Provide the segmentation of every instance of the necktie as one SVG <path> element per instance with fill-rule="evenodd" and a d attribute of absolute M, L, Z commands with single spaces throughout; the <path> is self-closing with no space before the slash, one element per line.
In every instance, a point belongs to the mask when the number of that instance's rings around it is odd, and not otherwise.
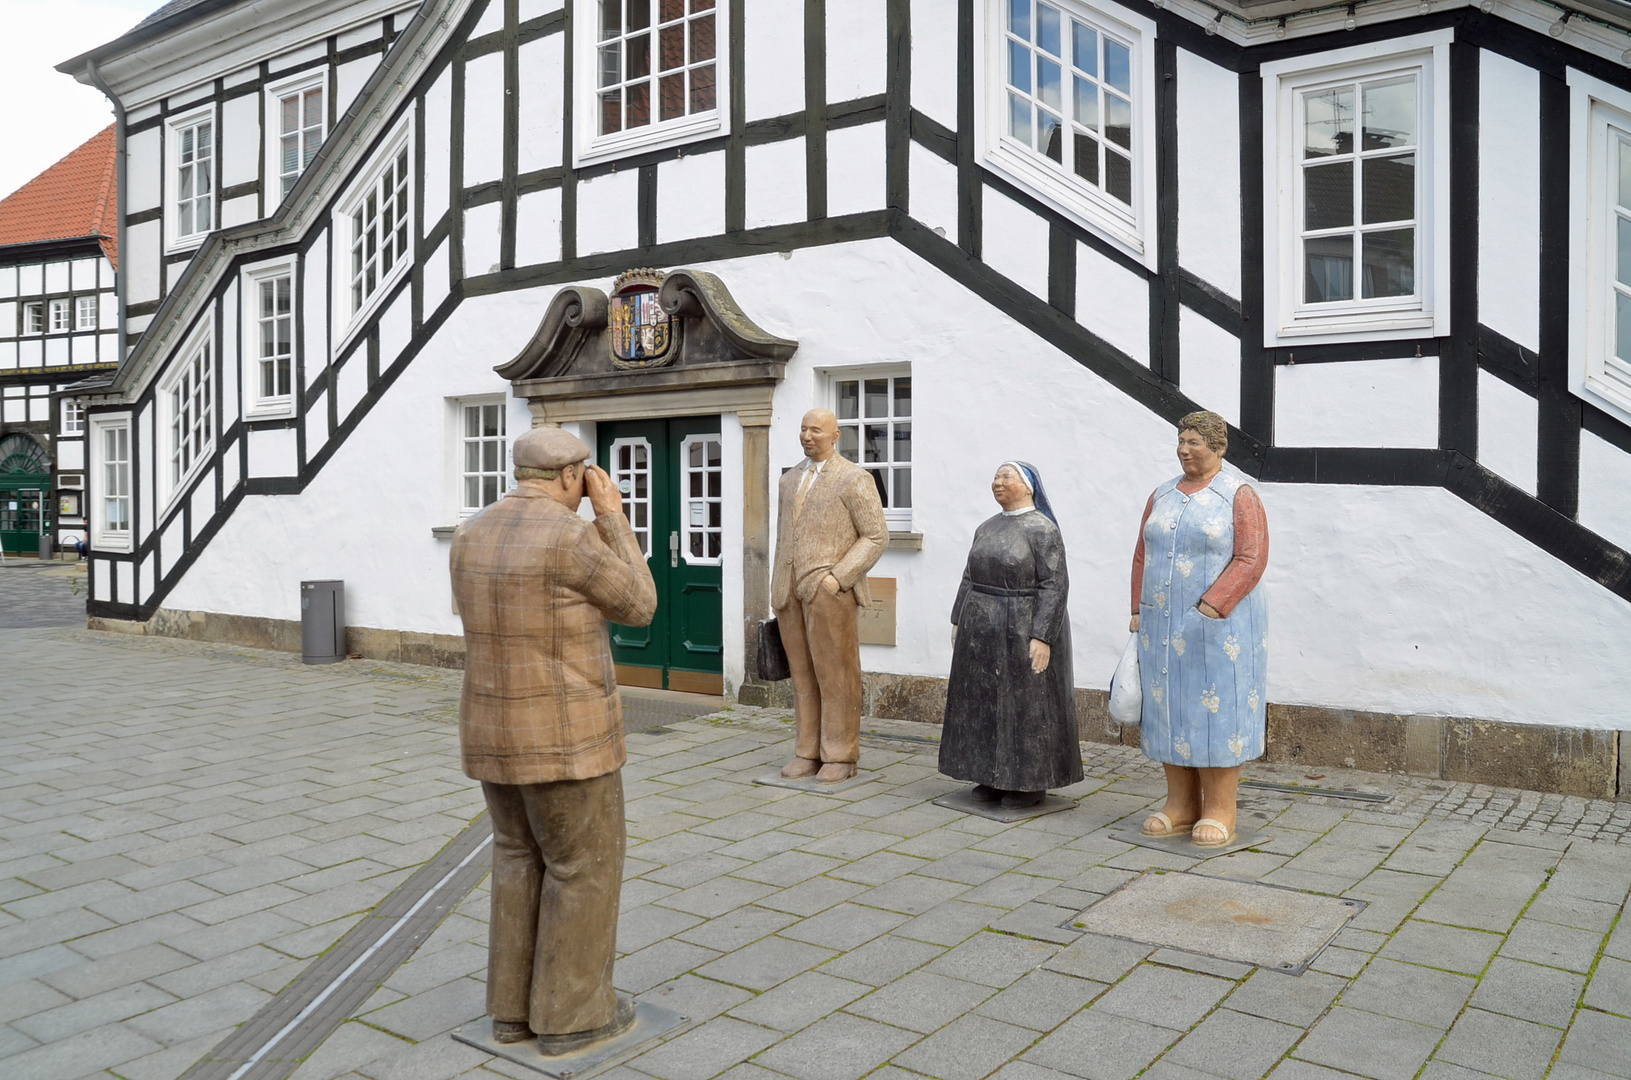
<path fill-rule="evenodd" d="M 796 493 L 794 521 L 798 521 L 806 496 L 816 477 L 818 470 L 813 466 L 808 466 Z"/>

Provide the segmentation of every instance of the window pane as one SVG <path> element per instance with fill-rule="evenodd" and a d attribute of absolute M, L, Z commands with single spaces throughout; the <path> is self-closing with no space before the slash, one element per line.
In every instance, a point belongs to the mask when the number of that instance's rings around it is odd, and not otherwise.
<path fill-rule="evenodd" d="M 1109 140 L 1125 148 L 1130 148 L 1131 118 L 1131 105 L 1129 101 L 1112 94 L 1106 93 L 1105 98 L 1106 124 L 1104 133 Z"/>
<path fill-rule="evenodd" d="M 1353 148 L 1353 121 L 1354 93 L 1351 87 L 1343 87 L 1304 96 L 1304 157 L 1309 158 L 1351 153 Z"/>
<path fill-rule="evenodd" d="M 280 133 L 291 133 L 299 128 L 299 96 L 295 95 L 281 99 L 280 104 Z"/>
<path fill-rule="evenodd" d="M 722 463 L 722 444 L 717 441 L 709 441 L 707 444 L 707 464 L 716 469 L 721 467 Z M 717 490 L 712 493 L 718 495 Z"/>
<path fill-rule="evenodd" d="M 1094 77 L 1098 75 L 1098 35 L 1093 29 L 1081 23 L 1072 21 L 1073 39 L 1072 62 L 1076 68 Z"/>
<path fill-rule="evenodd" d="M 464 433 L 467 438 L 474 438 L 480 435 L 480 407 L 470 406 L 463 409 L 465 422 L 464 427 Z"/>
<path fill-rule="evenodd" d="M 1363 150 L 1373 150 L 1415 144 L 1416 110 L 1416 84 L 1413 75 L 1374 83 L 1365 84 L 1362 88 L 1363 102 Z"/>
<path fill-rule="evenodd" d="M 1009 63 L 1009 84 L 1022 92 L 1030 93 L 1031 88 L 1031 50 L 1011 39 L 1008 43 Z"/>
<path fill-rule="evenodd" d="M 1617 217 L 1617 279 L 1622 283 L 1631 285 L 1631 221 L 1623 217 Z"/>
<path fill-rule="evenodd" d="M 1353 299 L 1352 273 L 1353 242 L 1350 236 L 1340 236 L 1305 240 L 1305 302 L 1313 303 Z"/>
<path fill-rule="evenodd" d="M 710 111 L 717 109 L 716 74 L 714 65 L 709 64 L 690 70 L 690 109 L 693 114 Z"/>
<path fill-rule="evenodd" d="M 684 49 L 684 25 L 677 25 L 664 28 L 659 31 L 659 70 L 668 71 L 683 66 L 685 62 Z"/>
<path fill-rule="evenodd" d="M 599 86 L 604 87 L 614 85 L 621 80 L 619 57 L 619 48 L 616 44 L 602 47 L 599 51 L 600 67 Z"/>
<path fill-rule="evenodd" d="M 659 0 L 659 20 L 665 22 L 675 19 L 681 18 L 684 14 L 685 5 L 683 0 Z"/>
<path fill-rule="evenodd" d="M 1096 186 L 1099 182 L 1099 158 L 1097 141 L 1078 132 L 1074 140 L 1074 165 L 1076 174 Z"/>
<path fill-rule="evenodd" d="M 633 32 L 648 27 L 650 23 L 651 5 L 650 0 L 627 0 L 626 7 L 626 27 L 625 32 Z"/>
<path fill-rule="evenodd" d="M 622 129 L 621 120 L 620 93 L 616 91 L 601 94 L 601 133 L 606 134 L 618 132 Z"/>
<path fill-rule="evenodd" d="M 865 426 L 864 449 L 866 462 L 888 463 L 888 440 L 889 424 L 869 424 Z"/>
<path fill-rule="evenodd" d="M 1362 219 L 1366 224 L 1413 220 L 1415 216 L 1415 178 L 1414 155 L 1407 155 L 1397 157 L 1366 159 L 1362 167 Z"/>
<path fill-rule="evenodd" d="M 650 34 L 645 34 L 628 39 L 625 44 L 626 52 L 626 67 L 629 79 L 638 79 L 650 75 Z"/>
<path fill-rule="evenodd" d="M 685 116 L 685 78 L 683 72 L 661 77 L 659 81 L 660 111 L 660 118 L 665 121 Z M 634 127 L 631 103 L 631 116 L 629 126 Z"/>
<path fill-rule="evenodd" d="M 1040 48 L 1056 57 L 1061 55 L 1061 16 L 1058 10 L 1045 4 L 1037 4 L 1037 34 L 1036 41 Z"/>
<path fill-rule="evenodd" d="M 889 469 L 881 469 L 869 470 L 879 495 L 880 501 L 883 507 L 888 508 L 892 505 L 887 481 Z"/>
<path fill-rule="evenodd" d="M 1075 120 L 1083 126 L 1096 131 L 1098 127 L 1098 85 L 1087 78 L 1076 77 L 1074 81 Z"/>
<path fill-rule="evenodd" d="M 1631 363 L 1631 298 L 1624 293 L 1616 291 L 1616 356 Z"/>
<path fill-rule="evenodd" d="M 498 457 L 499 443 L 495 440 L 482 442 L 482 467 L 484 472 L 495 472 L 499 469 Z"/>
<path fill-rule="evenodd" d="M 1311 230 L 1344 227 L 1353 225 L 1353 162 L 1345 161 L 1304 169 L 1305 193 L 1304 229 Z"/>
<path fill-rule="evenodd" d="M 870 379 L 865 381 L 865 416 L 869 418 L 887 418 L 889 414 L 888 379 Z"/>
<path fill-rule="evenodd" d="M 907 423 L 897 423 L 894 427 L 893 435 L 892 460 L 896 463 L 908 462 L 912 461 L 911 446 L 911 425 Z"/>
<path fill-rule="evenodd" d="M 1631 141 L 1619 141 L 1619 156 L 1618 201 L 1619 205 L 1631 208 Z"/>
<path fill-rule="evenodd" d="M 691 47 L 689 60 L 693 63 L 714 58 L 716 45 L 715 38 L 715 21 L 712 15 L 693 20 L 690 25 Z"/>
<path fill-rule="evenodd" d="M 483 406 L 483 433 L 487 436 L 500 436 L 504 434 L 502 424 L 502 411 L 498 404 Z"/>
<path fill-rule="evenodd" d="M 709 497 L 717 499 L 722 497 L 722 474 L 716 470 L 708 473 L 707 493 Z"/>
<path fill-rule="evenodd" d="M 911 469 L 896 469 L 894 473 L 895 501 L 893 505 L 898 508 L 910 508 L 912 504 Z"/>
<path fill-rule="evenodd" d="M 841 420 L 849 420 L 859 417 L 858 404 L 859 383 L 855 381 L 842 381 L 837 384 L 836 416 Z"/>
<path fill-rule="evenodd" d="M 845 458 L 853 462 L 858 460 L 859 433 L 856 426 L 845 426 L 840 429 L 837 450 Z"/>
<path fill-rule="evenodd" d="M 1409 296 L 1414 294 L 1414 229 L 1401 229 L 1366 234 L 1363 238 L 1363 294 L 1364 298 Z"/>
<path fill-rule="evenodd" d="M 1105 155 L 1105 191 L 1129 206 L 1131 202 L 1131 164 L 1130 159 L 1108 149 Z"/>
<path fill-rule="evenodd" d="M 1043 104 L 1054 110 L 1061 110 L 1061 69 L 1059 64 L 1040 56 L 1037 62 L 1037 95 Z"/>
<path fill-rule="evenodd" d="M 472 508 L 480 506 L 480 476 L 466 476 L 464 482 L 464 505 Z"/>
<path fill-rule="evenodd" d="M 499 496 L 499 479 L 495 476 L 488 476 L 483 478 L 483 494 L 482 505 L 486 506 L 496 502 Z"/>
<path fill-rule="evenodd" d="M 1051 159 L 1056 162 L 1062 162 L 1062 122 L 1059 117 L 1040 109 L 1037 113 L 1038 127 L 1038 147 Z"/>
<path fill-rule="evenodd" d="M 305 93 L 305 126 L 309 128 L 319 125 L 323 120 L 323 93 L 321 89 L 315 89 Z"/>
<path fill-rule="evenodd" d="M 1130 51 L 1127 45 L 1107 39 L 1104 43 L 1104 71 L 1103 82 L 1125 94 L 1131 95 L 1130 62 Z"/>
<path fill-rule="evenodd" d="M 893 412 L 896 417 L 909 417 L 911 413 L 911 377 L 901 377 L 894 380 L 894 405 Z"/>
<path fill-rule="evenodd" d="M 650 103 L 650 81 L 643 81 L 628 86 L 626 92 L 625 125 L 629 129 L 645 126 L 650 123 L 651 116 Z M 664 79 L 665 88 L 672 79 Z M 668 118 L 665 103 L 664 118 Z"/>
<path fill-rule="evenodd" d="M 1031 145 L 1031 105 L 1029 99 L 1010 93 L 1010 135 L 1029 146 Z"/>
<path fill-rule="evenodd" d="M 1009 28 L 1012 33 L 1019 37 L 1028 41 L 1030 37 L 1030 20 L 1031 0 L 1009 0 Z"/>
<path fill-rule="evenodd" d="M 621 33 L 621 0 L 602 0 L 601 5 L 602 18 L 600 40 L 607 40 Z"/>

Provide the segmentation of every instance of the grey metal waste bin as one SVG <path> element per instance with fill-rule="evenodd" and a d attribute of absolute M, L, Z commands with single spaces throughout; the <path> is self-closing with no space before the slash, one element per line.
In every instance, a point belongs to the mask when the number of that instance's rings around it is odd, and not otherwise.
<path fill-rule="evenodd" d="M 328 664 L 346 659 L 345 640 L 344 585 L 342 580 L 317 580 L 301 582 L 302 646 L 303 662 L 307 664 Z"/>

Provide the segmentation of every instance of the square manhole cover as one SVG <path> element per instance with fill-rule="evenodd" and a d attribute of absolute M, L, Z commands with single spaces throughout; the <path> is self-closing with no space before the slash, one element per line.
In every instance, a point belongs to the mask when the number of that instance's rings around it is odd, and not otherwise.
<path fill-rule="evenodd" d="M 1074 929 L 1300 975 L 1324 946 L 1367 905 L 1363 901 L 1305 893 L 1275 885 L 1188 873 L 1147 871 L 1064 925 Z"/>

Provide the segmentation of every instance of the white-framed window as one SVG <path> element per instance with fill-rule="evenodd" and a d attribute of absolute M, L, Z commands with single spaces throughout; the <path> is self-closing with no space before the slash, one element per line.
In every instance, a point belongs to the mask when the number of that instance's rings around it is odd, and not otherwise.
<path fill-rule="evenodd" d="M 1567 76 L 1571 99 L 1570 168 L 1570 383 L 1574 393 L 1626 423 L 1631 423 L 1631 93 L 1570 68 Z"/>
<path fill-rule="evenodd" d="M 132 463 L 129 414 L 106 417 L 97 417 L 91 420 L 91 447 L 94 489 L 91 518 L 93 546 L 105 550 L 130 551 L 132 535 Z"/>
<path fill-rule="evenodd" d="M 294 267 L 285 263 L 268 267 L 257 267 L 246 271 L 243 282 L 246 332 L 245 341 L 250 367 L 245 381 L 251 416 L 286 415 L 292 410 L 294 373 Z"/>
<path fill-rule="evenodd" d="M 61 434 L 66 435 L 77 435 L 84 433 L 85 415 L 83 404 L 76 399 L 64 398 L 61 402 Z"/>
<path fill-rule="evenodd" d="M 68 298 L 49 300 L 49 330 L 53 333 L 59 333 L 68 332 L 71 328 L 71 321 L 70 316 L 71 302 Z"/>
<path fill-rule="evenodd" d="M 910 530 L 912 522 L 912 378 L 908 368 L 876 371 L 830 373 L 834 414 L 838 417 L 839 434 L 838 451 L 848 459 L 861 465 L 873 476 L 891 529 Z"/>
<path fill-rule="evenodd" d="M 213 445 L 214 403 L 213 352 L 207 333 L 183 351 L 184 360 L 169 373 L 159 389 L 163 420 L 164 457 L 160 470 L 166 497 L 174 495 L 207 457 Z"/>
<path fill-rule="evenodd" d="M 1452 30 L 1263 64 L 1265 203 L 1265 346 L 1366 339 L 1448 334 L 1448 52 Z"/>
<path fill-rule="evenodd" d="M 1109 0 L 986 0 L 986 36 L 977 114 L 985 165 L 1153 268 L 1156 260 L 1154 228 L 1154 23 Z"/>
<path fill-rule="evenodd" d="M 465 399 L 460 401 L 460 518 L 465 518 L 496 502 L 506 494 L 509 481 L 506 421 L 506 404 L 502 396 L 480 400 Z"/>
<path fill-rule="evenodd" d="M 208 111 L 171 122 L 169 129 L 170 180 L 172 184 L 171 240 L 173 244 L 184 244 L 200 240 L 216 226 L 214 213 L 216 145 L 213 111 Z"/>
<path fill-rule="evenodd" d="M 412 223 L 412 148 L 410 143 L 411 121 L 408 117 L 388 144 L 374 167 L 341 203 L 336 218 L 343 224 L 340 233 L 345 245 L 344 270 L 335 273 L 337 307 L 346 313 L 344 321 L 353 331 L 411 265 Z M 349 339 L 350 330 L 335 343 L 341 348 Z"/>
<path fill-rule="evenodd" d="M 723 451 L 721 437 L 716 434 L 698 434 L 683 437 L 680 447 L 680 462 L 683 497 L 680 553 L 688 565 L 722 565 L 723 532 Z"/>
<path fill-rule="evenodd" d="M 634 151 L 670 146 L 721 132 L 725 129 L 724 89 L 727 85 L 727 5 L 716 0 L 591 0 L 590 17 L 578 20 L 575 115 L 579 118 L 576 163 L 594 162 Z"/>
<path fill-rule="evenodd" d="M 46 322 L 45 305 L 43 301 L 32 301 L 22 304 L 22 334 L 27 335 L 35 335 L 42 334 L 45 330 Z"/>
<path fill-rule="evenodd" d="M 621 438 L 613 441 L 609 449 L 608 473 L 621 494 L 625 514 L 643 553 L 648 559 L 651 555 L 652 511 L 652 447 L 645 438 Z"/>
<path fill-rule="evenodd" d="M 97 329 L 98 317 L 98 297 L 94 295 L 75 297 L 75 329 L 79 331 L 93 331 Z"/>
<path fill-rule="evenodd" d="M 268 157 L 278 178 L 278 199 L 286 198 L 301 174 L 315 157 L 325 136 L 326 122 L 326 76 L 319 74 L 271 88 L 268 93 Z"/>

